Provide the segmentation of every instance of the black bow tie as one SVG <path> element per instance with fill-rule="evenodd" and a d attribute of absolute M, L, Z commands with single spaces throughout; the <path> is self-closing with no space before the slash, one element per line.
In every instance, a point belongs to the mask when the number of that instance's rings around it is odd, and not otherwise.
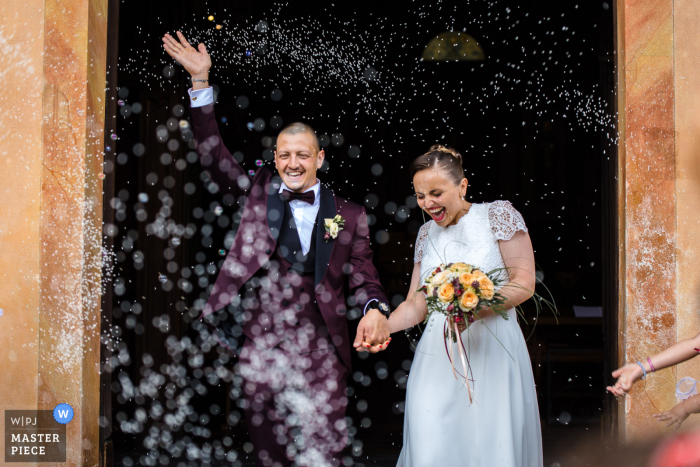
<path fill-rule="evenodd" d="M 315 194 L 313 190 L 308 191 L 303 193 L 299 193 L 290 191 L 291 190 L 284 189 L 281 194 L 282 198 L 286 201 L 298 200 L 307 203 L 311 205 L 315 202 Z"/>

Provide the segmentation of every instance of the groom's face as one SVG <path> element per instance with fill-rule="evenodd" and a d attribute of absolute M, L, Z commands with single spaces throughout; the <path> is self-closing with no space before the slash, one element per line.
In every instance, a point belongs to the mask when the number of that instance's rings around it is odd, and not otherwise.
<path fill-rule="evenodd" d="M 316 184 L 316 172 L 322 165 L 325 155 L 323 150 L 319 150 L 314 136 L 308 133 L 298 133 L 296 134 L 280 134 L 277 140 L 277 149 L 275 153 L 275 164 L 279 174 L 286 186 L 291 190 L 297 192 L 302 192 Z"/>

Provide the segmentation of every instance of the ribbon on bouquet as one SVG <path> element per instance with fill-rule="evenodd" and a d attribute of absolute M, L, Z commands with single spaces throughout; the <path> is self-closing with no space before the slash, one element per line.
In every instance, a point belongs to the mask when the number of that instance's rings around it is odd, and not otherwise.
<path fill-rule="evenodd" d="M 472 372 L 471 369 L 465 347 L 458 328 L 458 324 L 453 321 L 451 326 L 449 325 L 450 319 L 448 318 L 445 323 L 447 338 L 445 341 L 446 351 L 452 367 L 453 374 L 457 380 L 458 379 L 457 374 L 463 377 L 465 384 L 467 387 L 470 404 L 473 402 L 472 391 L 469 382 L 468 374 Z M 452 334 L 454 331 L 455 340 L 458 345 L 457 353 L 458 351 L 464 374 L 464 376 L 455 369 L 454 360 L 452 353 L 452 346 L 447 344 L 448 340 L 452 343 Z"/>

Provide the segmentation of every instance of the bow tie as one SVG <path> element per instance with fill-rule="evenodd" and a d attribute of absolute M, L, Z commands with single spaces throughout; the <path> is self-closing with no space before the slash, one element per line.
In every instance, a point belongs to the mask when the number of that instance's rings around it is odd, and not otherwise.
<path fill-rule="evenodd" d="M 303 193 L 299 193 L 290 191 L 291 190 L 284 189 L 281 194 L 282 198 L 286 201 L 298 200 L 307 203 L 311 205 L 315 202 L 315 194 L 313 190 L 308 191 Z"/>

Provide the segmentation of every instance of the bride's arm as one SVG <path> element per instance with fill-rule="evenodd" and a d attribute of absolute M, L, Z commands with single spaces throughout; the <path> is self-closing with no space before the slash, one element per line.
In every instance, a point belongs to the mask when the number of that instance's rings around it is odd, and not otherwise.
<path fill-rule="evenodd" d="M 420 262 L 414 264 L 411 282 L 406 301 L 399 305 L 390 315 L 389 319 L 390 333 L 398 332 L 416 325 L 424 320 L 428 311 L 423 292 L 417 292 L 420 281 Z"/>
<path fill-rule="evenodd" d="M 506 268 L 509 274 L 509 282 L 498 291 L 506 298 L 505 309 L 514 308 L 532 297 L 536 283 L 534 255 L 530 238 L 528 233 L 521 230 L 514 234 L 510 240 L 499 240 L 499 247 Z M 493 316 L 495 312 L 490 308 L 480 309 L 478 314 L 479 318 Z"/>

